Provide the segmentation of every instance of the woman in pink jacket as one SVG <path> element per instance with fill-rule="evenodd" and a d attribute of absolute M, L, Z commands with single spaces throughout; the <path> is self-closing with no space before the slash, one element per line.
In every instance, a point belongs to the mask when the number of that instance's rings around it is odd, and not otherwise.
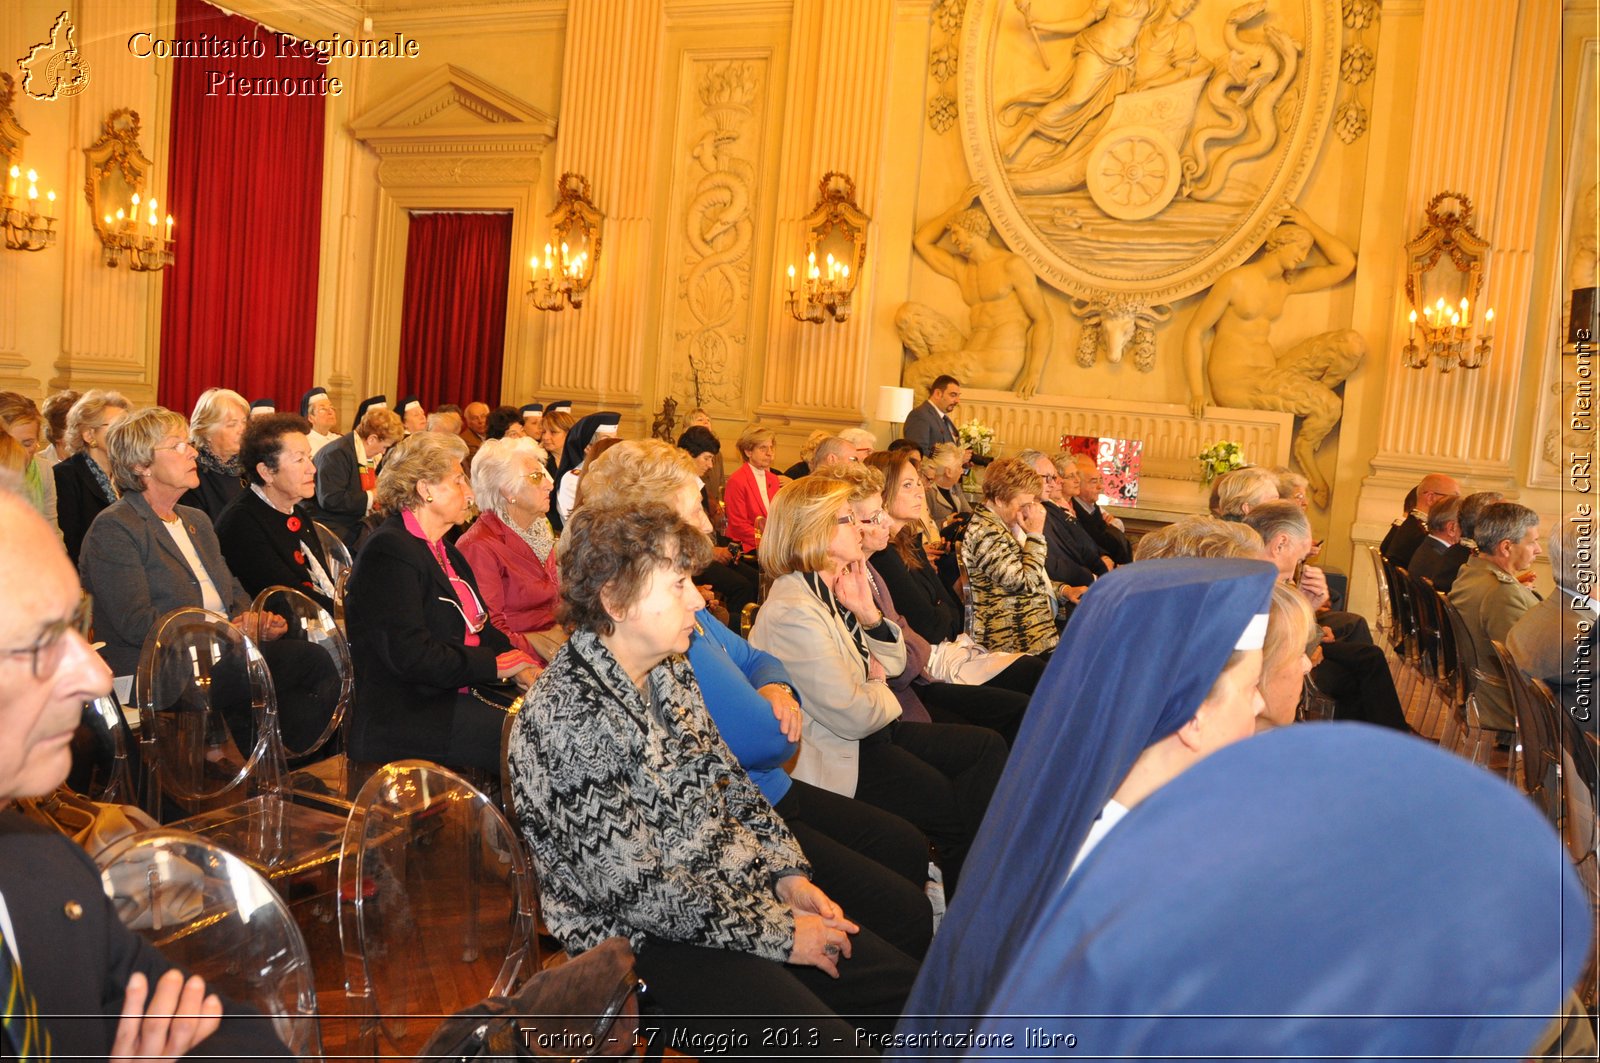
<path fill-rule="evenodd" d="M 529 439 L 486 440 L 472 460 L 473 491 L 483 514 L 456 544 L 475 572 L 492 624 L 509 638 L 513 645 L 547 663 L 567 637 L 554 615 L 560 589 L 555 551 L 556 537 L 547 518 L 553 485 L 546 469 L 544 452 Z"/>

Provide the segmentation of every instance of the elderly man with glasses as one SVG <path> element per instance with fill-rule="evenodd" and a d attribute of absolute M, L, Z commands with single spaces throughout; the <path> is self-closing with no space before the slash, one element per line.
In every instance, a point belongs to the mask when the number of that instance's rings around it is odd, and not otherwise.
<path fill-rule="evenodd" d="M 288 1054 L 266 1020 L 208 993 L 203 981 L 180 971 L 120 922 L 88 857 L 68 841 L 4 806 L 17 799 L 48 794 L 65 779 L 71 760 L 70 743 L 86 702 L 110 692 L 111 674 L 88 641 L 91 606 L 54 531 L 7 485 L 0 482 L 0 549 L 9 562 L 0 572 L 0 591 L 9 607 L 0 618 L 0 1042 L 8 1059 L 175 1059 L 189 1052 L 235 1058 Z"/>

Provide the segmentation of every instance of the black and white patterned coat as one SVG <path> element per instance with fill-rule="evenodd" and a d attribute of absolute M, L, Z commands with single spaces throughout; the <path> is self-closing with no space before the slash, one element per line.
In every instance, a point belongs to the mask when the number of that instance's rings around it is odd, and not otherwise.
<path fill-rule="evenodd" d="M 533 688 L 512 732 L 508 751 L 518 823 L 538 867 L 545 924 L 570 952 L 580 952 L 614 935 L 625 935 L 638 949 L 648 937 L 752 953 L 782 963 L 793 951 L 794 915 L 773 890 L 779 878 L 811 871 L 795 839 L 730 752 L 708 714 L 687 657 L 671 656 L 648 674 L 649 702 L 594 633 L 580 631 L 561 649 Z"/>

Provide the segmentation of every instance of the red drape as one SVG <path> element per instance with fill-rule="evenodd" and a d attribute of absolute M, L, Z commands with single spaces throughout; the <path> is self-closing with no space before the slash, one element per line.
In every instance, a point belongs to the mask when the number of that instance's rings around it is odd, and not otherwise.
<path fill-rule="evenodd" d="M 163 405 L 186 412 L 200 392 L 211 386 L 229 386 L 249 399 L 271 397 L 281 409 L 294 409 L 302 392 L 312 385 L 320 235 L 325 95 L 302 91 L 327 73 L 314 59 L 279 55 L 279 37 L 254 21 L 224 13 L 200 0 L 177 0 L 177 39 L 259 40 L 263 58 L 175 59 L 172 93 L 167 211 L 175 216 L 175 261 L 165 276 L 158 397 Z M 241 95 L 238 86 L 247 79 L 272 79 L 280 94 Z"/>
<path fill-rule="evenodd" d="M 464 407 L 471 400 L 499 404 L 511 255 L 511 214 L 413 213 L 408 234 L 397 396 L 417 395 L 427 409 L 449 401 Z"/>

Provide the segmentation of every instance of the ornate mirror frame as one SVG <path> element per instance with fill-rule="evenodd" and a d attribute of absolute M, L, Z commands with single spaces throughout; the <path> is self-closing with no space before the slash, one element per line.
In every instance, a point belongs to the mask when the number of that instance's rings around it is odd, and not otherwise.
<path fill-rule="evenodd" d="M 1469 302 L 1469 309 L 1479 307 L 1484 267 L 1489 245 L 1471 226 L 1473 208 L 1470 199 L 1463 194 L 1447 191 L 1434 195 L 1426 207 L 1426 223 L 1414 238 L 1407 243 L 1406 295 L 1409 306 L 1420 315 L 1428 304 L 1426 297 L 1428 277 L 1443 266 L 1441 260 L 1446 258 L 1456 271 L 1465 275 L 1462 294 Z M 1450 299 L 1446 303 L 1454 305 L 1458 300 Z"/>
<path fill-rule="evenodd" d="M 143 196 L 152 164 L 139 147 L 140 115 L 132 109 L 124 108 L 112 112 L 104 121 L 101 135 L 85 152 L 87 166 L 84 190 L 90 209 L 90 218 L 103 246 L 109 250 L 117 246 L 114 216 L 121 209 L 132 224 L 137 225 L 131 201 L 133 193 Z M 127 199 L 119 198 L 107 185 L 111 179 L 119 179 L 127 191 Z M 105 221 L 108 217 L 114 219 L 109 227 Z"/>

